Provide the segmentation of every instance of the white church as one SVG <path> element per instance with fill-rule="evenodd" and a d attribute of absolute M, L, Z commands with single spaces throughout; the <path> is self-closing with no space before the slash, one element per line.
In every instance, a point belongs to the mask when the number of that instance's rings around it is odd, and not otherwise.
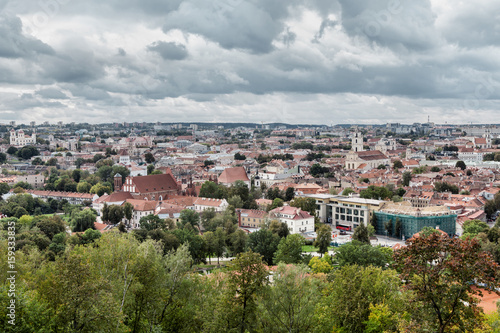
<path fill-rule="evenodd" d="M 348 170 L 352 170 L 361 169 L 366 170 L 376 168 L 381 164 L 386 165 L 390 164 L 390 159 L 379 150 L 365 151 L 363 145 L 363 136 L 360 132 L 356 131 L 353 135 L 352 140 L 351 150 L 346 154 L 345 167 Z"/>
<path fill-rule="evenodd" d="M 11 129 L 10 134 L 10 145 L 17 146 L 21 146 L 32 145 L 36 144 L 36 134 L 33 130 L 33 132 L 31 136 L 25 135 L 24 131 L 21 129 L 17 131 L 13 129 Z"/>

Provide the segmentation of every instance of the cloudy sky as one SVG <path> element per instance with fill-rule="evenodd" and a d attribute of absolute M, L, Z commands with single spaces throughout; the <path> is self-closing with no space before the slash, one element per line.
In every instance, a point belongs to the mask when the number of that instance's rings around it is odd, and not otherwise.
<path fill-rule="evenodd" d="M 426 122 L 428 118 L 435 123 L 499 123 L 500 75 L 500 1 L 486 0 L 465 1 L 453 0 L 212 0 L 11 0 L 0 0 L 0 123 L 14 120 L 20 123 L 70 121 L 95 123 L 131 121 L 162 122 L 274 122 L 320 124 L 361 123 L 369 124 Z"/>

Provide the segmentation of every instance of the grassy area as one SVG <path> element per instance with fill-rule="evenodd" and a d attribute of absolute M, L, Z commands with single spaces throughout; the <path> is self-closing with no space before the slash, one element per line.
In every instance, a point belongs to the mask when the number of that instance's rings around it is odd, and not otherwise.
<path fill-rule="evenodd" d="M 317 252 L 319 248 L 315 247 L 311 245 L 305 245 L 302 247 L 302 251 L 305 252 Z"/>
<path fill-rule="evenodd" d="M 311 245 L 305 245 L 302 247 L 302 251 L 305 252 L 316 252 L 320 249 Z M 330 246 L 328 248 L 329 251 L 334 250 L 334 247 Z"/>

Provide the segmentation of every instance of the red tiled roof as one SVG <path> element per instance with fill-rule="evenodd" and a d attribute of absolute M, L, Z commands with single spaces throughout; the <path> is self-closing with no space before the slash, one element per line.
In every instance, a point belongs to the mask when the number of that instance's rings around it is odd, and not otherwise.
<path fill-rule="evenodd" d="M 162 174 L 143 176 L 132 177 L 132 181 L 135 185 L 138 193 L 142 193 L 157 192 L 171 190 L 175 190 L 179 188 L 179 185 L 172 175 L 169 173 L 165 173 L 167 174 Z"/>
<path fill-rule="evenodd" d="M 218 179 L 219 183 L 233 183 L 238 180 L 246 181 L 250 181 L 244 168 L 245 167 L 234 167 L 232 168 L 226 168 L 219 177 Z"/>
<path fill-rule="evenodd" d="M 136 211 L 153 211 L 159 203 L 156 201 L 143 200 L 135 199 L 128 199 L 125 201 L 133 205 L 133 209 Z"/>
<path fill-rule="evenodd" d="M 128 199 L 133 199 L 133 196 L 128 192 L 114 192 L 113 194 L 101 196 L 98 200 L 97 198 L 96 203 L 107 202 L 117 202 L 124 201 Z"/>
<path fill-rule="evenodd" d="M 372 150 L 374 151 L 365 151 L 357 152 L 358 157 L 361 159 L 366 161 L 375 160 L 387 159 L 387 156 L 385 155 L 381 152 L 377 150 Z"/>
<path fill-rule="evenodd" d="M 209 198 L 198 197 L 195 201 L 194 204 L 196 205 L 209 206 L 216 207 L 220 207 L 223 203 L 224 202 L 223 199 L 219 199 Z"/>

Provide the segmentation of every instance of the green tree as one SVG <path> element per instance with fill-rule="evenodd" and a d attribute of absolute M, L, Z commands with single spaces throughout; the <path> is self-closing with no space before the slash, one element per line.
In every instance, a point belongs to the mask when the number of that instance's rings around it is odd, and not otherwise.
<path fill-rule="evenodd" d="M 289 202 L 289 201 L 293 200 L 293 199 L 295 195 L 295 189 L 292 187 L 288 187 L 285 192 L 285 201 Z"/>
<path fill-rule="evenodd" d="M 410 182 L 412 178 L 412 173 L 408 171 L 405 171 L 402 176 L 403 187 L 404 186 L 409 186 Z"/>
<path fill-rule="evenodd" d="M 228 270 L 233 273 L 227 276 L 228 282 L 228 289 L 229 301 L 232 305 L 235 316 L 235 327 L 239 332 L 243 333 L 247 331 L 252 331 L 256 325 L 257 321 L 255 317 L 256 311 L 256 303 L 257 295 L 266 284 L 268 274 L 267 270 L 262 262 L 262 257 L 258 254 L 250 251 L 238 255 L 228 266 Z"/>
<path fill-rule="evenodd" d="M 52 240 L 55 234 L 61 233 L 66 231 L 66 225 L 64 221 L 58 216 L 55 216 L 51 217 L 45 217 L 40 220 L 36 223 L 36 227 L 41 231 L 51 240 Z"/>
<path fill-rule="evenodd" d="M 149 215 L 141 217 L 139 221 L 139 224 L 140 228 L 145 230 L 150 231 L 158 229 L 165 230 L 167 229 L 167 226 L 165 220 L 160 218 L 156 215 L 152 214 L 149 214 Z"/>
<path fill-rule="evenodd" d="M 2 183 L 4 182 L 0 183 L 0 196 L 9 192 L 10 190 L 10 186 L 6 183 Z"/>
<path fill-rule="evenodd" d="M 278 247 L 273 259 L 275 264 L 282 262 L 289 264 L 296 264 L 302 262 L 303 258 L 302 253 L 302 248 L 305 244 L 305 238 L 299 234 L 292 234 L 284 238 L 281 239 L 278 245 Z"/>
<path fill-rule="evenodd" d="M 215 230 L 214 235 L 213 250 L 215 254 L 217 257 L 217 263 L 219 266 L 219 258 L 222 257 L 225 251 L 226 247 L 226 234 L 222 228 L 220 227 L 219 227 Z"/>
<path fill-rule="evenodd" d="M 102 216 L 102 218 L 101 218 L 103 222 L 108 222 L 109 220 L 109 207 L 106 202 L 103 205 L 102 212 L 101 210 Z"/>
<path fill-rule="evenodd" d="M 302 197 L 296 197 L 290 202 L 290 206 L 300 208 L 305 211 L 309 212 L 310 215 L 315 216 L 316 216 L 316 201 L 314 198 Z"/>
<path fill-rule="evenodd" d="M 99 196 L 101 196 L 105 194 L 105 193 L 110 194 L 112 193 L 112 189 L 110 185 L 103 183 L 97 183 L 96 185 L 92 186 L 89 192 L 92 194 L 96 194 Z"/>
<path fill-rule="evenodd" d="M 314 316 L 315 307 L 321 296 L 320 289 L 321 285 L 319 280 L 311 276 L 307 268 L 302 265 L 292 265 L 288 266 L 284 263 L 279 264 L 273 277 L 273 286 L 265 286 L 261 297 L 258 301 L 258 314 L 260 329 L 264 332 L 312 332 L 316 322 Z"/>
<path fill-rule="evenodd" d="M 270 230 L 262 228 L 257 231 L 250 234 L 249 239 L 249 246 L 251 250 L 262 255 L 265 262 L 269 265 L 273 265 L 273 257 L 278 247 L 279 241 L 280 243 L 280 238 L 277 234 L 273 234 Z"/>
<path fill-rule="evenodd" d="M 455 166 L 456 168 L 460 168 L 461 170 L 465 170 L 467 167 L 464 161 L 459 160 L 459 161 L 456 162 Z"/>
<path fill-rule="evenodd" d="M 235 208 L 242 208 L 244 204 L 243 200 L 237 195 L 233 195 L 227 200 L 229 205 L 233 206 Z"/>
<path fill-rule="evenodd" d="M 308 265 L 315 274 L 322 273 L 326 274 L 331 272 L 333 269 L 333 264 L 331 258 L 328 254 L 325 254 L 322 258 L 314 257 L 312 257 L 308 264 Z"/>
<path fill-rule="evenodd" d="M 237 152 L 234 156 L 234 160 L 240 161 L 245 160 L 246 160 L 246 156 Z"/>
<path fill-rule="evenodd" d="M 127 220 L 129 224 L 132 219 L 133 215 L 133 206 L 131 203 L 127 202 L 125 202 L 123 206 L 123 208 L 124 216 Z"/>
<path fill-rule="evenodd" d="M 463 238 L 464 239 L 468 237 L 475 237 L 480 233 L 488 233 L 490 229 L 488 225 L 486 223 L 476 219 L 477 220 L 468 220 L 464 222 L 462 227 L 463 231 L 462 239 Z"/>
<path fill-rule="evenodd" d="M 191 225 L 192 228 L 198 228 L 199 226 L 200 218 L 198 213 L 193 210 L 189 209 L 185 209 L 181 211 L 179 224 L 181 228 L 184 228 L 187 224 Z"/>
<path fill-rule="evenodd" d="M 231 255 L 234 256 L 247 250 L 248 242 L 248 236 L 246 232 L 241 229 L 239 229 L 227 236 L 230 244 Z"/>
<path fill-rule="evenodd" d="M 348 187 L 344 189 L 342 193 L 343 196 L 349 196 L 349 194 L 356 192 L 350 187 Z"/>
<path fill-rule="evenodd" d="M 328 279 L 331 281 L 323 292 L 323 296 L 320 300 L 316 309 L 316 330 L 319 332 L 340 332 L 361 333 L 365 332 L 366 326 L 371 312 L 370 306 L 381 304 L 388 304 L 395 313 L 402 308 L 400 289 L 401 282 L 397 274 L 394 270 L 383 270 L 377 267 L 362 267 L 355 265 L 349 265 L 333 271 Z M 391 327 L 395 331 L 396 327 Z"/>
<path fill-rule="evenodd" d="M 73 213 L 69 223 L 73 226 L 73 232 L 82 232 L 88 229 L 95 229 L 94 222 L 95 224 L 97 215 L 95 213 L 92 209 L 84 209 L 84 210 Z"/>
<path fill-rule="evenodd" d="M 270 210 L 280 207 L 282 207 L 284 205 L 284 201 L 283 200 L 279 198 L 275 198 L 273 201 L 273 202 L 270 208 L 268 209 Z"/>
<path fill-rule="evenodd" d="M 332 239 L 332 231 L 330 227 L 328 225 L 322 224 L 318 230 L 317 231 L 317 237 L 313 245 L 316 247 L 318 247 L 318 251 L 321 255 L 322 256 L 323 254 L 328 252 L 328 246 L 329 246 Z"/>
<path fill-rule="evenodd" d="M 155 162 L 155 158 L 152 153 L 148 152 L 145 155 L 145 162 L 148 164 L 154 163 Z"/>
<path fill-rule="evenodd" d="M 399 169 L 404 167 L 402 162 L 400 161 L 402 160 L 396 160 L 395 162 L 394 160 L 393 167 L 395 169 Z"/>
<path fill-rule="evenodd" d="M 89 193 L 92 187 L 92 185 L 86 181 L 82 181 L 77 184 L 77 189 L 76 187 L 77 192 L 82 193 Z"/>
<path fill-rule="evenodd" d="M 368 230 L 368 228 L 361 222 L 354 230 L 352 237 L 352 239 L 366 244 L 370 244 L 370 240 Z"/>
<path fill-rule="evenodd" d="M 396 270 L 400 273 L 400 278 L 407 283 L 405 288 L 411 291 L 412 318 L 425 318 L 432 331 L 437 332 L 448 332 L 455 328 L 460 331 L 471 332 L 476 328 L 481 326 L 481 320 L 482 312 L 478 306 L 479 299 L 474 296 L 481 293 L 480 288 L 492 291 L 499 287 L 497 276 L 500 266 L 493 261 L 490 255 L 481 250 L 481 246 L 476 239 L 463 239 L 451 238 L 438 232 L 430 232 L 410 239 L 408 245 L 395 252 L 394 257 Z M 419 322 L 411 321 L 408 328 L 418 327 Z"/>
<path fill-rule="evenodd" d="M 199 195 L 200 197 L 211 198 L 223 199 L 228 197 L 227 190 L 227 188 L 221 185 L 219 185 L 211 181 L 206 181 L 206 182 L 202 184 Z"/>
<path fill-rule="evenodd" d="M 114 225 L 120 223 L 124 216 L 123 206 L 114 205 L 110 205 L 108 209 L 108 221 L 112 224 Z"/>
<path fill-rule="evenodd" d="M 354 240 L 351 242 L 343 245 L 335 249 L 335 253 L 334 260 L 341 266 L 352 265 L 367 266 L 371 265 L 374 266 L 384 268 L 392 261 L 392 250 L 388 248 L 389 253 L 386 253 L 384 248 L 378 246 L 374 246 Z"/>

